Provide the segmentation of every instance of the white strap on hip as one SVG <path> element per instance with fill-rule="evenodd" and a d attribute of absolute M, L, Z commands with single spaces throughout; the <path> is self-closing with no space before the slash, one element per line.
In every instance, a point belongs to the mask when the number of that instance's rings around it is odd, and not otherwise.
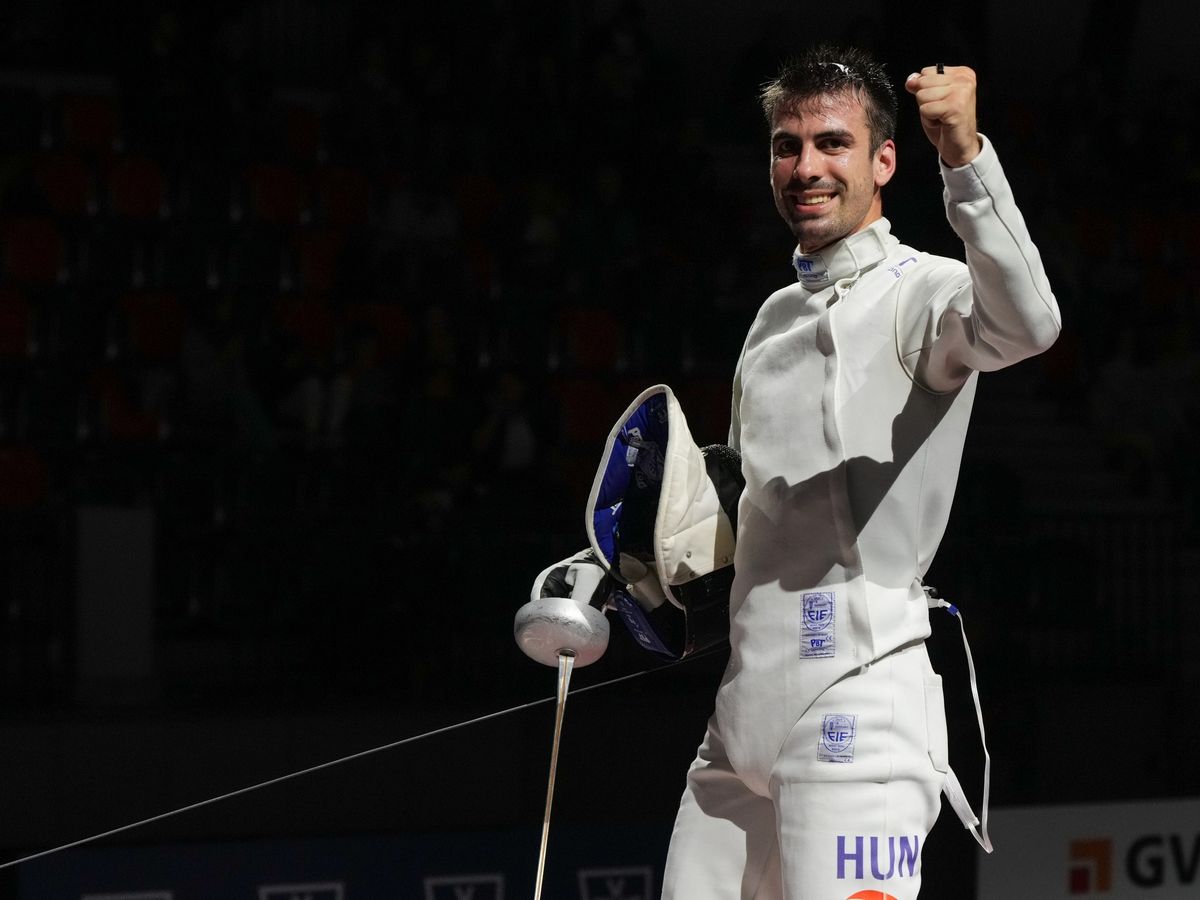
<path fill-rule="evenodd" d="M 962 822 L 986 852 L 991 853 L 993 848 L 988 831 L 988 815 L 990 792 L 990 755 L 987 749 L 986 738 L 980 699 L 977 686 L 976 672 L 961 613 L 956 606 L 937 596 L 930 588 L 926 588 L 930 606 L 945 609 L 959 620 L 968 666 L 971 688 L 985 761 L 983 779 L 982 820 L 976 816 L 953 769 L 948 767 L 946 780 L 943 786 L 943 793 Z"/>

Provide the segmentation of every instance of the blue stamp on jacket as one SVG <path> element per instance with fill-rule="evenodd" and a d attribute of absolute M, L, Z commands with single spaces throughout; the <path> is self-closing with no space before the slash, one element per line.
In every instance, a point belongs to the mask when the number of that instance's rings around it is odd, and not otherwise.
<path fill-rule="evenodd" d="M 802 614 L 800 644 L 800 658 L 826 658 L 835 656 L 836 642 L 836 595 L 832 592 L 809 592 L 802 595 Z"/>
<path fill-rule="evenodd" d="M 854 746 L 856 734 L 856 715 L 836 714 L 827 714 L 822 717 L 821 733 L 818 748 L 818 760 L 839 763 L 850 763 L 854 761 Z"/>

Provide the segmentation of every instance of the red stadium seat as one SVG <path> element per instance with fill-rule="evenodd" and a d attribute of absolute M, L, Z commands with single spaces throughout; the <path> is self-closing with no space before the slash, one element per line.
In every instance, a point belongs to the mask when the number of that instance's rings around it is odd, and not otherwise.
<path fill-rule="evenodd" d="M 302 230 L 296 234 L 293 247 L 296 258 L 301 290 L 307 293 L 327 293 L 334 288 L 338 261 L 345 239 L 344 235 L 339 231 L 327 228 Z"/>
<path fill-rule="evenodd" d="M 106 186 L 110 212 L 116 217 L 134 219 L 156 219 L 163 213 L 166 196 L 166 179 L 159 164 L 149 157 L 131 156 L 120 159 L 107 171 Z"/>
<path fill-rule="evenodd" d="M 245 173 L 244 178 L 248 196 L 250 215 L 257 220 L 275 225 L 288 226 L 299 223 L 307 207 L 300 176 L 297 170 L 289 166 L 269 164 L 250 166 Z"/>
<path fill-rule="evenodd" d="M 11 509 L 27 509 L 38 505 L 45 497 L 48 484 L 48 467 L 46 461 L 34 446 L 8 446 L 0 448 L 0 508 Z"/>
<path fill-rule="evenodd" d="M 184 311 L 177 297 L 173 293 L 159 292 L 141 292 L 127 294 L 120 299 L 119 307 L 126 317 L 130 348 L 148 361 L 169 362 L 178 358 L 182 342 L 185 320 Z"/>
<path fill-rule="evenodd" d="M 54 221 L 47 216 L 21 216 L 7 219 L 0 224 L 0 239 L 3 243 L 3 277 L 6 282 L 34 286 L 48 286 L 56 284 L 60 280 L 66 258 L 66 244 Z"/>
<path fill-rule="evenodd" d="M 332 352 L 335 343 L 337 322 L 333 312 L 325 301 L 319 297 L 287 295 L 279 298 L 275 306 L 276 320 L 283 332 L 295 338 L 304 354 L 310 359 L 325 359 Z"/>
<path fill-rule="evenodd" d="M 102 94 L 69 94 L 61 99 L 61 124 L 63 140 L 66 145 L 100 157 L 108 156 L 118 147 L 120 138 L 120 118 L 116 98 Z"/>
<path fill-rule="evenodd" d="M 635 395 L 627 397 L 615 391 L 609 379 L 601 377 L 568 377 L 551 383 L 549 387 L 551 395 L 556 401 L 561 440 L 567 444 L 595 447 L 595 457 L 598 462 L 606 438 L 617 417 Z"/>
<path fill-rule="evenodd" d="M 288 156 L 299 163 L 316 163 L 321 155 L 323 139 L 323 125 L 320 113 L 311 107 L 299 105 L 289 105 L 284 112 L 284 144 Z"/>
<path fill-rule="evenodd" d="M 124 375 L 111 367 L 105 366 L 95 370 L 90 377 L 90 390 L 97 403 L 102 430 L 109 438 L 119 441 L 138 442 L 152 440 L 157 437 L 159 424 L 156 417 L 142 410 L 135 399 L 135 390 Z"/>
<path fill-rule="evenodd" d="M 559 314 L 558 321 L 562 341 L 563 363 L 567 371 L 602 373 L 616 371 L 621 346 L 620 329 L 615 316 L 607 310 L 593 307 L 573 307 L 564 310 Z"/>
<path fill-rule="evenodd" d="M 27 358 L 29 354 L 29 343 L 32 327 L 33 313 L 27 298 L 20 291 L 10 288 L 0 288 L 0 359 L 9 360 L 18 360 Z"/>
<path fill-rule="evenodd" d="M 314 176 L 314 188 L 316 199 L 324 220 L 328 225 L 340 228 L 365 224 L 368 220 L 370 209 L 370 184 L 365 174 L 353 168 L 332 166 L 319 169 Z"/>
<path fill-rule="evenodd" d="M 92 173 L 78 153 L 73 150 L 61 150 L 40 155 L 35 162 L 33 169 L 34 180 L 52 211 L 61 216 L 71 218 L 81 218 L 95 213 L 95 193 Z"/>
<path fill-rule="evenodd" d="M 377 338 L 379 356 L 382 361 L 400 360 L 408 350 L 412 337 L 412 322 L 407 312 L 401 307 L 395 304 L 373 303 L 353 304 L 347 309 L 346 318 L 348 325 L 366 325 Z"/>

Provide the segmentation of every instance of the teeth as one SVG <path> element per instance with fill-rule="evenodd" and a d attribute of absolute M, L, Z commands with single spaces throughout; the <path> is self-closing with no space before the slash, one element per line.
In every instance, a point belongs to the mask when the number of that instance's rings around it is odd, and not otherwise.
<path fill-rule="evenodd" d="M 832 199 L 831 195 L 820 195 L 820 196 L 800 198 L 800 203 L 806 205 L 819 205 L 827 202 Z"/>

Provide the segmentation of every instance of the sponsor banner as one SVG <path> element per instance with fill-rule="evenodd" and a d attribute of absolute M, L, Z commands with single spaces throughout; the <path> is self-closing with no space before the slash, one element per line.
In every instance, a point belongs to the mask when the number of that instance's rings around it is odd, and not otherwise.
<path fill-rule="evenodd" d="M 626 868 L 616 867 L 579 870 L 579 900 L 656 900 L 654 871 L 651 867 Z"/>
<path fill-rule="evenodd" d="M 263 885 L 258 888 L 258 900 L 346 900 L 344 883 L 308 883 L 298 884 Z"/>
<path fill-rule="evenodd" d="M 459 875 L 428 877 L 424 879 L 424 900 L 504 900 L 505 878 L 503 874 L 496 873 L 483 875 Z"/>
<path fill-rule="evenodd" d="M 996 852 L 979 860 L 977 900 L 1119 900 L 1193 900 L 1200 895 L 1200 798 L 1111 804 L 992 809 L 989 826 Z"/>
<path fill-rule="evenodd" d="M 16 900 L 290 900 L 506 900 L 533 895 L 541 827 L 501 830 L 430 834 L 366 835 L 343 838 L 241 841 L 121 847 L 80 847 L 27 863 L 17 869 Z M 553 828 L 542 896 L 565 900 L 656 900 L 661 889 L 661 870 L 672 825 L 666 822 L 654 824 L 560 825 Z"/>

